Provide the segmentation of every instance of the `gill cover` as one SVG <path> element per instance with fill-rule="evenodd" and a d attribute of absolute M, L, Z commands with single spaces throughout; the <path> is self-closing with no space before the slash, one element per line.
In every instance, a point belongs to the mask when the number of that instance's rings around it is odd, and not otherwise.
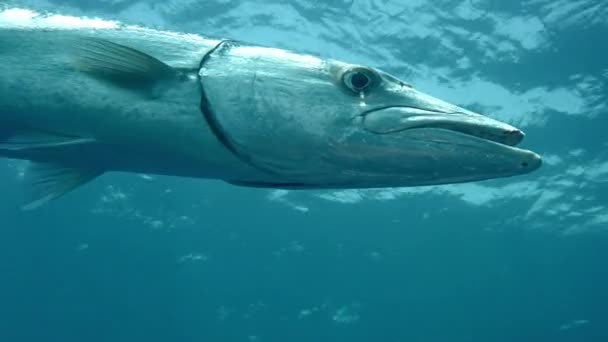
<path fill-rule="evenodd" d="M 234 41 L 223 41 L 203 58 L 199 74 L 202 94 L 201 110 L 217 139 L 240 160 L 272 176 L 274 180 L 287 182 L 296 179 L 306 182 L 304 178 L 318 179 L 322 174 L 315 174 L 314 170 L 328 171 L 332 166 L 324 152 L 338 137 L 337 124 L 340 119 L 339 110 L 332 111 L 332 107 L 340 106 L 336 97 L 342 95 L 328 69 L 325 61 L 311 56 L 304 56 L 277 49 L 244 45 Z M 353 86 L 362 85 L 362 80 L 352 79 Z M 342 128 L 349 125 L 345 121 Z"/>

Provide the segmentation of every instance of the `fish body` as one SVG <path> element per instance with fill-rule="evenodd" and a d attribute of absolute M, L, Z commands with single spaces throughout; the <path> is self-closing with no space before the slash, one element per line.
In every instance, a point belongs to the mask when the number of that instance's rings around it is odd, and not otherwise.
<path fill-rule="evenodd" d="M 85 163 L 95 162 L 108 171 L 144 172 L 199 177 L 214 177 L 240 168 L 230 163 L 232 157 L 216 140 L 205 123 L 200 110 L 200 87 L 197 80 L 197 74 L 202 56 L 219 42 L 193 35 L 159 31 L 102 20 L 56 16 L 45 16 L 25 10 L 12 9 L 0 14 L 0 95 L 0 122 L 9 121 L 14 127 L 46 132 L 51 135 L 89 138 L 99 143 L 94 148 L 103 155 L 97 157 L 85 156 Z M 150 55 L 183 73 L 186 79 L 161 81 L 151 89 L 144 89 L 146 81 L 131 80 L 133 85 L 128 84 L 133 75 L 126 75 L 123 80 L 112 82 L 83 71 L 78 64 L 78 46 L 87 43 L 82 39 L 93 37 L 113 42 Z"/>
<path fill-rule="evenodd" d="M 298 189 L 358 188 L 410 186 L 467 182 L 525 174 L 538 168 L 542 161 L 536 153 L 515 147 L 525 136 L 519 129 L 422 93 L 394 76 L 375 68 L 226 39 L 212 39 L 200 35 L 156 30 L 107 20 L 36 13 L 26 9 L 11 8 L 0 11 L 0 156 L 31 161 L 30 180 L 34 191 L 26 208 L 34 208 L 63 195 L 107 172 L 129 172 L 224 180 L 238 186 Z"/>

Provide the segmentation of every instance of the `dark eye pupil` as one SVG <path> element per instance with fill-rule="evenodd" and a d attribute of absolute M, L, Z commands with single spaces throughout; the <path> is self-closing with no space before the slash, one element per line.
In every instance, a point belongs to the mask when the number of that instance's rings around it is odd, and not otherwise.
<path fill-rule="evenodd" d="M 351 78 L 351 83 L 355 89 L 362 89 L 368 86 L 368 85 L 370 81 L 369 77 L 365 75 L 362 73 L 355 73 Z"/>

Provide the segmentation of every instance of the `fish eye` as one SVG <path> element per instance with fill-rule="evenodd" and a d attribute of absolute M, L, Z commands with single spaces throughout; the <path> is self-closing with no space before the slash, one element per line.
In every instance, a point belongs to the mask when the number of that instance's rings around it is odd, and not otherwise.
<path fill-rule="evenodd" d="M 373 86 L 375 82 L 375 78 L 373 73 L 366 69 L 359 68 L 347 71 L 343 76 L 343 81 L 346 87 L 350 90 L 357 94 L 359 94 L 368 90 Z"/>

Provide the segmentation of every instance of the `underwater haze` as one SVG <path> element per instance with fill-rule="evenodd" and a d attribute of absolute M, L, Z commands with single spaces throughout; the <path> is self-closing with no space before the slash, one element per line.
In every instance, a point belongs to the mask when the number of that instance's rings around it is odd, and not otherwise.
<path fill-rule="evenodd" d="M 380 68 L 407 81 L 421 91 L 516 126 L 526 133 L 522 146 L 543 155 L 543 167 L 527 175 L 454 185 L 358 190 L 279 190 L 238 187 L 218 181 L 134 174 L 110 173 L 35 211 L 19 210 L 25 195 L 25 162 L 0 158 L 0 342 L 58 341 L 293 342 L 347 341 L 351 342 L 476 341 L 608 341 L 608 39 L 608 2 L 601 0 L 340 0 L 328 1 L 286 0 L 147 0 L 28 0 L 1 2 L 0 6 L 117 20 L 140 25 L 276 47 Z"/>

